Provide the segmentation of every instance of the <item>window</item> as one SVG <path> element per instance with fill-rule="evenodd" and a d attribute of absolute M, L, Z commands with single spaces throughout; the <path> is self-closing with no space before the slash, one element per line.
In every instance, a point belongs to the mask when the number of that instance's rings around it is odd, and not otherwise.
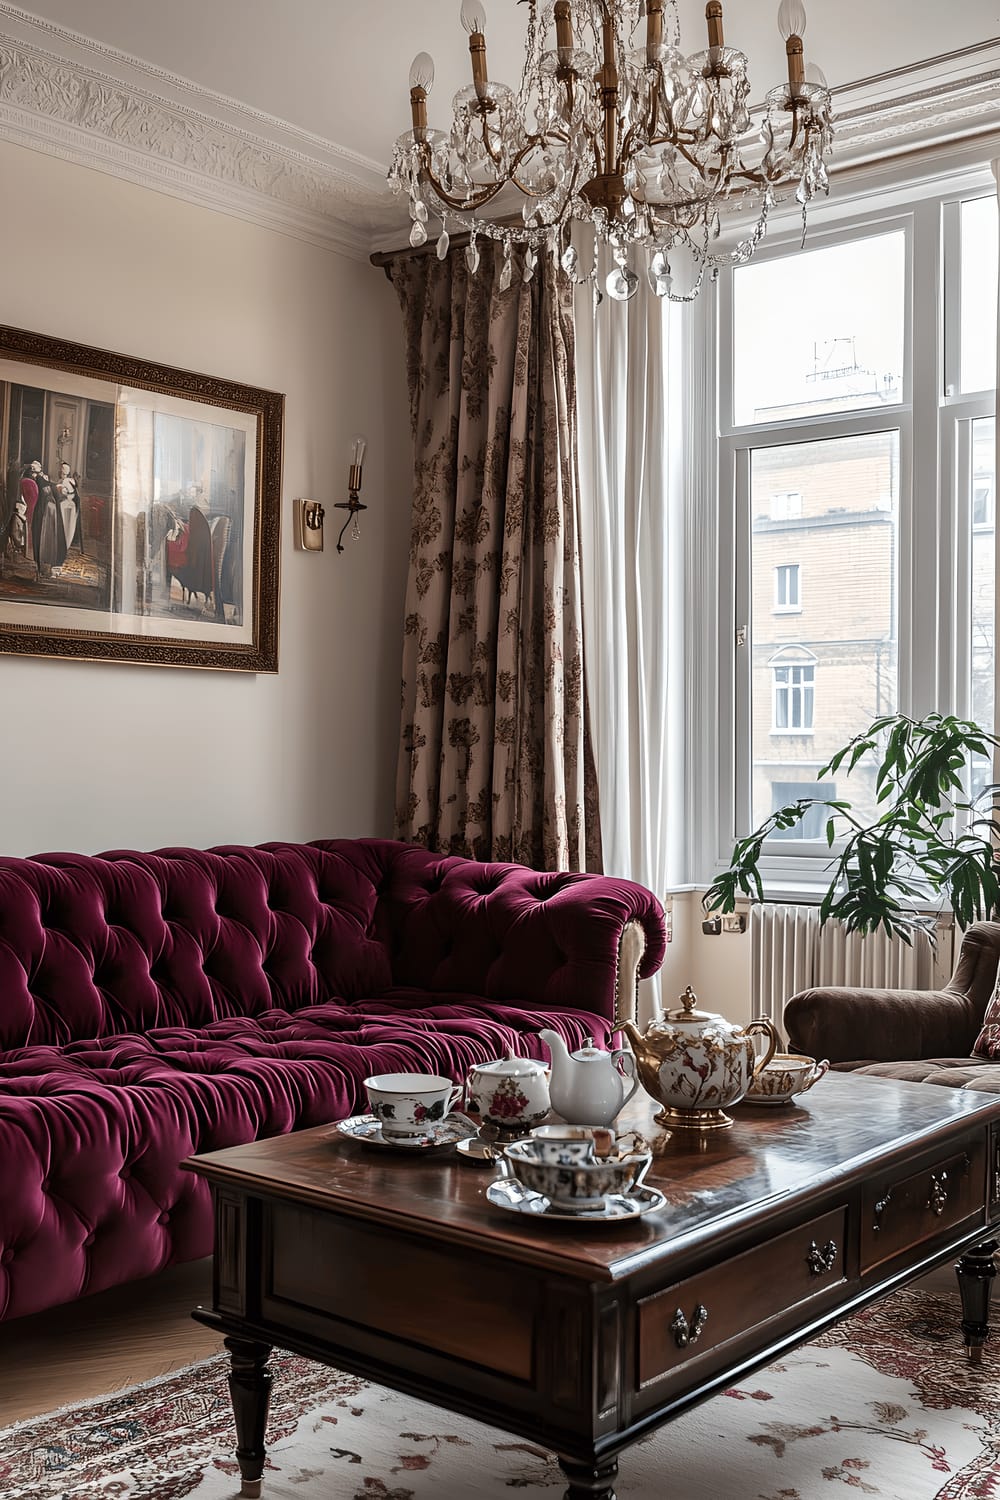
<path fill-rule="evenodd" d="M 734 628 L 720 632 L 722 703 L 732 705 L 732 721 L 721 724 L 719 840 L 706 857 L 727 862 L 734 836 L 743 836 L 788 799 L 788 787 L 812 784 L 834 751 L 882 714 L 954 712 L 994 729 L 996 294 L 999 221 L 995 186 L 986 166 L 965 171 L 949 195 L 860 201 L 845 206 L 843 221 L 810 229 L 809 247 L 802 253 L 797 232 L 760 246 L 752 262 L 723 273 L 719 305 L 719 606 Z M 785 841 L 774 868 L 783 884 L 819 874 L 815 829 Z M 877 816 L 876 789 L 861 767 L 839 778 L 838 794 L 851 800 L 862 817 Z M 822 684 L 822 716 L 814 712 L 817 680 Z M 989 768 L 973 768 L 974 784 Z"/>
<path fill-rule="evenodd" d="M 770 495 L 769 513 L 772 520 L 783 520 L 795 518 L 801 514 L 802 504 L 802 495 L 796 491 L 790 491 Z"/>
<path fill-rule="evenodd" d="M 775 612 L 801 612 L 800 591 L 800 569 L 798 563 L 777 565 L 775 569 Z"/>
<path fill-rule="evenodd" d="M 812 798 L 829 802 L 837 798 L 837 784 L 830 781 L 803 781 L 776 781 L 772 783 L 772 812 L 801 799 Z M 831 815 L 828 807 L 814 806 L 809 808 L 804 817 L 791 828 L 782 830 L 774 835 L 775 839 L 804 841 L 825 838 L 826 823 Z"/>
<path fill-rule="evenodd" d="M 812 733 L 814 725 L 815 663 L 813 659 L 801 659 L 810 654 L 798 648 L 782 652 L 770 662 L 773 679 L 773 722 L 772 733 Z"/>

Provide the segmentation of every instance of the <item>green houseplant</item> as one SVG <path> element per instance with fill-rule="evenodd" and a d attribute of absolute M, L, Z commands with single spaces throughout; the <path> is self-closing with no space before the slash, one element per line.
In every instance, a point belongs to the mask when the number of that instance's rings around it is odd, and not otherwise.
<path fill-rule="evenodd" d="M 874 772 L 876 816 L 867 823 L 845 799 L 802 798 L 773 812 L 755 831 L 735 844 L 729 867 L 717 877 L 702 899 L 708 911 L 732 912 L 740 894 L 761 901 L 765 896 L 760 865 L 767 838 L 795 826 L 817 805 L 829 810 L 824 836 L 832 851 L 830 882 L 820 906 L 821 922 L 837 918 L 848 930 L 868 934 L 880 929 L 909 943 L 914 929 L 923 926 L 933 938 L 932 920 L 917 908 L 947 902 L 961 926 L 991 914 L 1000 904 L 998 852 L 997 784 L 990 784 L 973 797 L 966 790 L 971 757 L 983 757 L 989 765 L 1000 741 L 971 721 L 934 713 L 920 720 L 901 715 L 881 717 L 833 755 L 816 779 L 867 763 Z"/>

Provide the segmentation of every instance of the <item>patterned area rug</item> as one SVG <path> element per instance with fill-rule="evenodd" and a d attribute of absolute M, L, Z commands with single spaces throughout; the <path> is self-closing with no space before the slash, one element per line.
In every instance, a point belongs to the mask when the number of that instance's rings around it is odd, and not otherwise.
<path fill-rule="evenodd" d="M 988 1349 L 982 1367 L 969 1366 L 959 1341 L 957 1301 L 905 1290 L 857 1316 L 652 1435 L 623 1456 L 618 1494 L 655 1500 L 831 1500 L 848 1493 L 893 1500 L 1000 1500 L 1000 1356 Z M 501 1500 L 512 1492 L 561 1500 L 565 1485 L 554 1458 L 529 1443 L 292 1356 L 277 1355 L 264 1500 Z M 229 1500 L 240 1491 L 226 1381 L 227 1358 L 217 1357 L 140 1387 L 0 1432 L 0 1494 L 7 1500 Z"/>

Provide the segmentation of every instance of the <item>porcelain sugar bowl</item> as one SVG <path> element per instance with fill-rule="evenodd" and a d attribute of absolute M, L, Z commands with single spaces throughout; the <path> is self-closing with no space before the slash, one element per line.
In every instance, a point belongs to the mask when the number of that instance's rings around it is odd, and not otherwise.
<path fill-rule="evenodd" d="M 544 1119 L 550 1108 L 547 1068 L 541 1061 L 514 1056 L 509 1050 L 502 1059 L 474 1065 L 470 1068 L 467 1079 L 467 1109 L 484 1125 L 495 1128 L 502 1138 L 513 1139 L 525 1133 Z"/>
<path fill-rule="evenodd" d="M 642 1086 L 662 1107 L 655 1120 L 668 1128 L 704 1132 L 729 1127 L 733 1122 L 724 1109 L 743 1099 L 753 1079 L 771 1060 L 780 1039 L 771 1021 L 759 1019 L 742 1028 L 717 1014 L 696 1010 L 697 997 L 689 986 L 680 998 L 680 1009 L 655 1018 L 642 1035 L 630 1021 L 621 1023 L 636 1059 L 637 1072 Z M 755 1061 L 752 1038 L 756 1034 L 768 1037 L 764 1055 Z"/>

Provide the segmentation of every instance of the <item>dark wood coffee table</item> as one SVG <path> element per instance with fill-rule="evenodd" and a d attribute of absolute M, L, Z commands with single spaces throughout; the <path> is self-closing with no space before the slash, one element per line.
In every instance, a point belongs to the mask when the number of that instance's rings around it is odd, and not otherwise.
<path fill-rule="evenodd" d="M 193 1158 L 187 1165 L 213 1186 L 216 1228 L 213 1305 L 194 1316 L 225 1334 L 244 1494 L 260 1493 L 272 1346 L 288 1349 L 518 1434 L 559 1454 L 573 1500 L 613 1500 L 619 1454 L 638 1437 L 877 1297 L 959 1253 L 965 1345 L 976 1354 L 985 1340 L 994 1243 L 983 1243 L 1000 1210 L 1000 1096 L 831 1074 L 797 1105 L 778 1109 L 737 1107 L 735 1127 L 694 1146 L 660 1136 L 648 1182 L 667 1194 L 667 1207 L 622 1227 L 545 1224 L 493 1208 L 483 1196 L 493 1174 L 448 1156 L 416 1159 L 346 1141 L 329 1126 Z M 651 1108 L 630 1108 L 622 1119 L 654 1136 Z M 957 1344 L 941 1358 L 962 1358 Z"/>

